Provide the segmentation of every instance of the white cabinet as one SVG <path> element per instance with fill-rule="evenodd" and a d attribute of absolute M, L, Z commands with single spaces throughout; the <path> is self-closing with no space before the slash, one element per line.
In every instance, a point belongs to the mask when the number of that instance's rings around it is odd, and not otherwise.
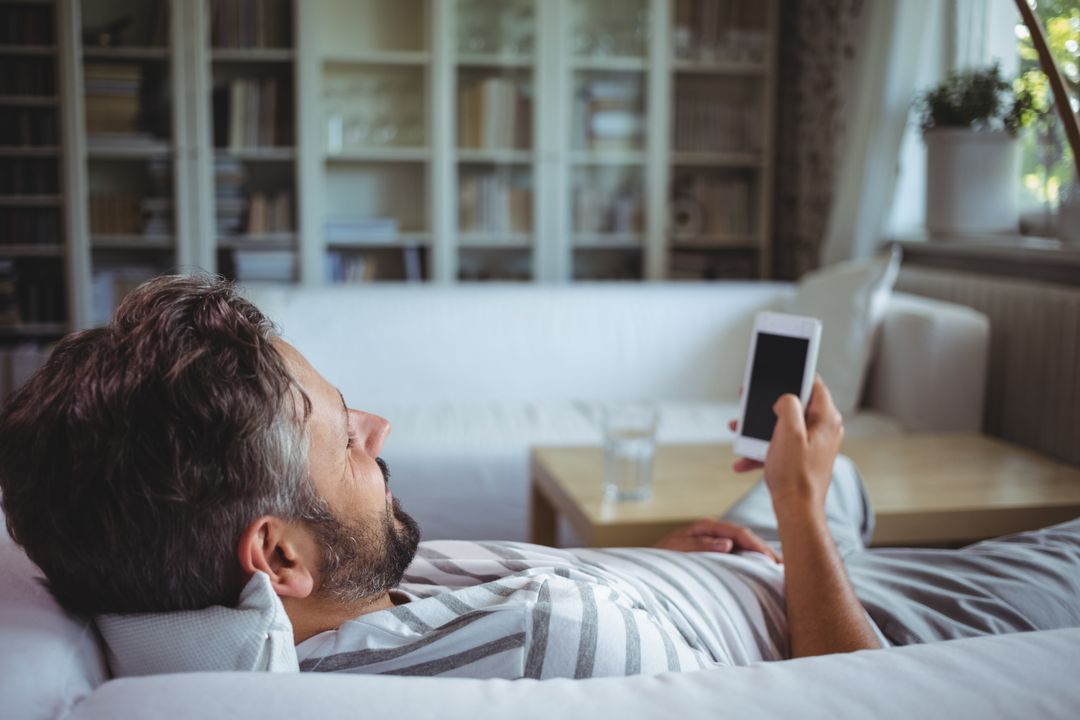
<path fill-rule="evenodd" d="M 768 275 L 777 3 L 716 0 L 58 0 L 0 5 L 30 9 L 49 31 L 0 43 L 0 60 L 12 73 L 28 61 L 45 67 L 32 93 L 0 92 L 0 103 L 54 122 L 52 135 L 36 145 L 9 128 L 0 128 L 0 152 L 6 165 L 30 161 L 59 176 L 32 199 L 0 190 L 1 224 L 0 273 L 47 279 L 66 296 L 67 313 L 52 308 L 18 330 L 2 322 L 6 299 L 0 292 L 0 332 L 4 337 L 62 332 L 99 323 L 131 285 L 158 272 L 201 268 L 252 283 L 434 282 L 706 279 Z M 55 231 L 35 234 L 25 218 L 37 211 Z"/>

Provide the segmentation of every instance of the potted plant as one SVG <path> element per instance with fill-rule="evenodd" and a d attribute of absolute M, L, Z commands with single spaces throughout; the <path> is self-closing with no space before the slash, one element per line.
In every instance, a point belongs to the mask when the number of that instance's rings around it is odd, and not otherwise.
<path fill-rule="evenodd" d="M 1017 188 L 1018 162 L 1016 133 L 1034 119 L 1036 112 L 1033 94 L 1025 82 L 1009 83 L 1001 78 L 999 65 L 987 68 L 955 73 L 921 97 L 922 128 L 927 148 L 927 194 L 926 223 L 931 235 L 968 235 L 1017 231 L 1019 218 Z"/>

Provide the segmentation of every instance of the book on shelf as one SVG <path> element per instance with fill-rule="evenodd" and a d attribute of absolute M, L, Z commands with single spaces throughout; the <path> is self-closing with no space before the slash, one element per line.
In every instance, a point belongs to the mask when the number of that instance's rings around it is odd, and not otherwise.
<path fill-rule="evenodd" d="M 460 147 L 471 149 L 509 149 L 529 147 L 531 131 L 531 102 L 523 90 L 518 79 L 504 77 L 489 77 L 464 85 L 459 91 L 459 108 L 458 141 Z"/>
<path fill-rule="evenodd" d="M 288 37 L 291 20 L 288 0 L 214 0 L 211 9 L 211 44 L 218 48 L 263 48 L 286 47 L 290 41 Z"/>
<path fill-rule="evenodd" d="M 24 148 L 37 147 L 49 147 L 58 145 L 58 126 L 56 108 L 28 108 L 6 108 L 0 115 L 0 146 Z"/>
<path fill-rule="evenodd" d="M 291 282 L 296 278 L 297 270 L 297 256 L 292 250 L 234 250 L 232 256 L 236 279 L 240 281 L 275 282 Z"/>
<path fill-rule="evenodd" d="M 0 45 L 30 45 L 45 46 L 54 45 L 55 39 L 53 8 L 49 5 L 39 4 L 3 3 L 0 7 Z"/>
<path fill-rule="evenodd" d="M 59 183 L 57 163 L 54 158 L 40 159 L 36 158 L 16 158 L 5 160 L 0 167 L 0 195 L 49 195 L 58 193 Z"/>
<path fill-rule="evenodd" d="M 140 89 L 142 82 L 142 68 L 136 64 L 110 63 L 85 63 L 84 68 L 84 82 L 86 131 L 88 135 L 104 135 L 135 136 L 140 134 Z"/>
<path fill-rule="evenodd" d="M 582 173 L 575 179 L 571 210 L 574 230 L 580 233 L 612 233 L 625 234 L 641 232 L 644 222 L 644 198 L 640 183 L 627 174 L 620 172 L 594 172 Z"/>
<path fill-rule="evenodd" d="M 259 79 L 237 78 L 217 87 L 214 92 L 213 105 L 215 145 L 235 151 L 258 147 L 274 147 L 282 140 L 279 119 L 280 90 L 278 78 L 263 78 Z"/>
<path fill-rule="evenodd" d="M 355 244 L 360 245 L 376 242 L 396 242 L 399 238 L 399 219 L 392 217 L 339 216 L 325 220 L 324 231 L 326 242 L 330 244 L 341 245 Z"/>
<path fill-rule="evenodd" d="M 755 90 L 741 81 L 737 85 L 719 83 L 712 79 L 682 78 L 676 82 L 673 135 L 676 150 L 695 152 L 760 152 L 762 148 L 762 105 Z"/>
<path fill-rule="evenodd" d="M 677 176 L 673 186 L 672 206 L 689 202 L 690 206 L 699 208 L 700 220 L 693 225 L 682 226 L 673 221 L 672 234 L 680 239 L 692 239 L 700 235 L 746 235 L 752 233 L 753 194 L 750 180 L 744 177 L 723 175 L 719 176 L 697 172 Z"/>
<path fill-rule="evenodd" d="M 0 248 L 4 245 L 60 245 L 61 241 L 59 213 L 58 208 L 24 207 L 0 207 Z"/>
<path fill-rule="evenodd" d="M 16 287 L 16 274 L 15 261 L 10 259 L 0 259 L 0 327 L 9 327 L 18 326 L 21 322 L 21 318 Z"/>
<path fill-rule="evenodd" d="M 53 57 L 32 57 L 6 56 L 0 53 L 0 95 L 31 96 L 35 97 L 52 96 L 56 95 L 56 76 Z"/>
<path fill-rule="evenodd" d="M 327 280 L 331 283 L 363 283 L 375 281 L 378 275 L 379 258 L 369 254 L 347 253 L 332 251 L 327 254 Z"/>
<path fill-rule="evenodd" d="M 528 232 L 532 226 L 532 188 L 517 182 L 511 174 L 494 172 L 490 173 L 463 173 L 459 182 L 459 226 L 463 231 L 493 233 Z"/>
<path fill-rule="evenodd" d="M 271 196 L 261 192 L 253 193 L 248 201 L 246 233 L 250 235 L 256 235 L 291 232 L 293 228 L 292 207 L 292 194 L 287 191 L 281 191 Z"/>
<path fill-rule="evenodd" d="M 9 273 L 0 272 L 0 276 L 6 275 L 13 280 L 19 318 L 22 323 L 59 323 L 64 321 L 66 315 L 63 264 L 54 258 L 24 258 L 4 261 L 11 263 Z"/>
<path fill-rule="evenodd" d="M 641 149 L 645 131 L 643 89 L 639 78 L 632 77 L 624 79 L 589 79 L 579 85 L 574 104 L 574 147 L 602 151 L 634 150 Z"/>

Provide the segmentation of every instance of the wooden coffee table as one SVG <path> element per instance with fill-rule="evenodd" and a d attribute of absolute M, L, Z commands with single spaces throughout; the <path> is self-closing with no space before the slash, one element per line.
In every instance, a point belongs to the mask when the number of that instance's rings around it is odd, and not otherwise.
<path fill-rule="evenodd" d="M 1080 468 L 1070 467 L 998 439 L 968 434 L 886 436 L 845 440 L 842 452 L 854 460 L 866 484 L 876 516 L 874 545 L 952 545 L 1041 527 L 1080 516 Z M 555 546 L 559 516 L 564 517 L 587 546 L 649 546 L 667 533 L 701 517 L 722 514 L 752 486 L 761 473 L 737 475 L 730 469 L 735 457 L 730 444 L 658 446 L 655 463 L 653 498 L 643 502 L 604 502 L 602 484 L 602 449 L 595 447 L 538 447 L 531 454 L 531 541 Z"/>

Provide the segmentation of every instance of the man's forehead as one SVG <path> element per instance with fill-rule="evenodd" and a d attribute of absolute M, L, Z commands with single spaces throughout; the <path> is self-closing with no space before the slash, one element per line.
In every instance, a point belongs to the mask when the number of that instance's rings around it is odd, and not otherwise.
<path fill-rule="evenodd" d="M 323 377 L 318 372 L 296 348 L 286 341 L 277 338 L 274 343 L 285 360 L 286 364 L 298 387 L 298 392 L 293 393 L 306 421 L 310 415 L 327 417 L 334 424 L 337 413 L 333 409 L 341 398 L 340 392 Z M 307 404 L 300 395 L 300 391 L 307 395 L 312 405 L 311 412 L 307 412 Z"/>

